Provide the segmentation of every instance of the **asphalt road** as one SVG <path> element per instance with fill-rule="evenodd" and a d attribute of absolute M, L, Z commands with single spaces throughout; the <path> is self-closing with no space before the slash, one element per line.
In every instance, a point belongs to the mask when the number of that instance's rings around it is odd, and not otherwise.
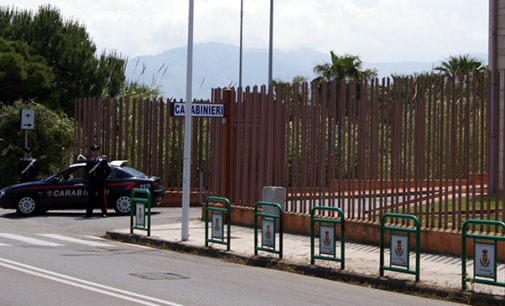
<path fill-rule="evenodd" d="M 274 270 L 247 266 L 191 254 L 179 253 L 100 239 L 95 236 L 103 236 L 106 230 L 129 227 L 129 218 L 123 216 L 103 218 L 81 219 L 82 212 L 56 212 L 29 218 L 20 218 L 8 212 L 0 216 L 0 296 L 2 305 L 214 305 L 405 305 L 413 306 L 438 305 L 455 305 L 451 303 L 411 296 Z M 180 222 L 180 208 L 157 208 L 153 217 L 153 222 Z M 199 216 L 199 207 L 191 211 L 191 218 Z"/>
<path fill-rule="evenodd" d="M 38 225 L 48 226 L 78 233 L 99 236 L 104 236 L 107 230 L 130 228 L 130 216 L 118 215 L 110 208 L 108 218 L 101 218 L 99 209 L 94 210 L 95 215 L 89 219 L 82 218 L 85 212 L 84 210 L 69 210 L 49 211 L 44 214 L 26 217 L 16 214 L 14 210 L 6 210 L 0 209 L 0 219 L 22 220 L 23 222 Z M 175 222 L 182 223 L 182 208 L 158 207 L 152 208 L 151 221 L 151 225 L 170 224 Z M 201 207 L 190 207 L 190 219 L 201 217 Z"/>

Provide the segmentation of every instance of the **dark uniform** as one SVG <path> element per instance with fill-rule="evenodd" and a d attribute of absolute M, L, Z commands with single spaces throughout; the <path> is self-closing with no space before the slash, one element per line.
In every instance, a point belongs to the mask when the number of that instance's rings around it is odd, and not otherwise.
<path fill-rule="evenodd" d="M 36 177 L 38 176 L 39 172 L 39 166 L 38 161 L 30 157 L 30 158 L 21 158 L 18 164 L 18 173 L 20 176 L 20 183 L 36 181 Z M 31 153 L 31 149 L 28 147 L 24 149 L 25 153 Z"/>
<path fill-rule="evenodd" d="M 111 171 L 110 167 L 105 159 L 100 158 L 92 158 L 87 161 L 85 170 L 88 177 L 87 188 L 88 186 L 88 204 L 87 208 L 86 213 L 83 217 L 91 217 L 94 206 L 98 203 L 100 208 L 102 212 L 102 216 L 105 217 L 107 216 L 107 207 L 105 195 L 105 180 L 109 175 Z M 91 150 L 94 151 L 99 151 L 99 146 L 93 146 Z M 95 169 L 95 167 L 98 163 L 98 165 Z"/>

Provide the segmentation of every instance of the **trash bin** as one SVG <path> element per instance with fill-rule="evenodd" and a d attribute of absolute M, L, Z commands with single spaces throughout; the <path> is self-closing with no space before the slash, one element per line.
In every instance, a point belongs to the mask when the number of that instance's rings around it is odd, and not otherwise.
<path fill-rule="evenodd" d="M 280 204 L 283 210 L 285 210 L 285 206 L 286 188 L 282 187 L 274 186 L 264 186 L 262 192 L 262 201 L 267 202 L 276 203 Z M 267 206 L 262 207 L 262 212 L 266 213 L 271 214 L 279 215 L 278 208 Z M 280 221 L 281 220 L 277 219 L 276 224 L 276 230 L 280 229 Z"/>

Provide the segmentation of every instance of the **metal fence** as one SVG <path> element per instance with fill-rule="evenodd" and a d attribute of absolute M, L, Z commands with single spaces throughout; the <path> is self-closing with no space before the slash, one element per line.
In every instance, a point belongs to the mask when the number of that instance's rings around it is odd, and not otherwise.
<path fill-rule="evenodd" d="M 313 84 L 282 84 L 233 90 L 213 89 L 212 103 L 225 103 L 227 119 L 193 118 L 191 187 L 208 186 L 210 195 L 228 197 L 233 205 L 252 207 L 260 200 L 263 186 L 282 186 L 287 188 L 287 199 L 283 206 L 285 211 L 308 214 L 314 206 L 341 207 L 348 218 L 376 221 L 386 212 L 412 214 L 418 217 L 423 227 L 451 229 L 459 229 L 467 218 L 505 221 L 501 192 L 504 188 L 502 155 L 503 132 L 491 137 L 491 117 L 496 128 L 503 131 L 503 110 L 496 105 L 495 112 L 491 113 L 489 74 L 484 73 L 464 75 L 422 75 L 418 77 L 405 77 Z M 108 100 L 83 99 L 76 101 L 76 153 L 88 154 L 91 143 L 98 142 L 113 159 L 130 159 L 132 167 L 163 178 L 164 185 L 169 191 L 182 187 L 183 118 L 169 118 L 167 104 L 160 101 Z M 498 176 L 488 177 L 493 157 Z M 496 193 L 488 192 L 489 182 L 496 184 Z"/>
<path fill-rule="evenodd" d="M 75 159 L 79 153 L 87 157 L 91 156 L 90 147 L 94 144 L 100 145 L 102 153 L 107 155 L 109 160 L 128 160 L 131 167 L 139 170 L 149 175 L 161 177 L 165 190 L 172 191 L 182 189 L 183 145 L 183 131 L 184 117 L 169 117 L 169 104 L 161 100 L 157 101 L 130 99 L 123 100 L 90 98 L 92 99 L 79 99 L 75 101 L 75 146 L 74 144 Z M 210 126 L 218 119 L 202 118 L 193 118 L 192 129 L 191 177 L 190 184 L 192 188 L 199 186 L 209 186 L 211 168 L 205 161 L 211 160 L 210 141 L 211 143 Z"/>
<path fill-rule="evenodd" d="M 463 222 L 468 218 L 504 220 L 502 196 L 503 180 L 497 176 L 493 179 L 497 187 L 496 194 L 488 193 L 487 187 L 491 156 L 495 154 L 495 169 L 503 174 L 503 163 L 499 162 L 499 149 L 502 145 L 503 133 L 496 137 L 495 151 L 491 152 L 491 132 L 490 119 L 493 115 L 496 127 L 503 130 L 503 108 L 491 115 L 488 74 L 470 74 L 466 75 L 436 75 L 364 81 L 355 81 L 314 84 L 295 84 L 291 87 L 282 85 L 233 91 L 231 97 L 233 128 L 231 134 L 231 166 L 228 180 L 231 203 L 251 207 L 261 199 L 262 187 L 271 185 L 287 187 L 287 197 L 283 210 L 307 214 L 316 206 L 341 207 L 349 218 L 376 221 L 386 212 L 412 214 L 418 217 L 424 227 L 451 229 L 460 229 Z M 218 101 L 226 101 L 226 95 L 221 94 Z"/>

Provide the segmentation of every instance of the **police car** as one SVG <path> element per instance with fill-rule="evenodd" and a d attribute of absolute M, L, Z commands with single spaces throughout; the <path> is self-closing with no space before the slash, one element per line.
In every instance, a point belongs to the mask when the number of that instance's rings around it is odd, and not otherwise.
<path fill-rule="evenodd" d="M 87 209 L 87 174 L 85 170 L 86 163 L 77 163 L 43 180 L 13 185 L 0 190 L 0 207 L 7 209 L 15 209 L 20 215 L 31 215 L 45 212 L 49 210 L 76 209 Z M 111 172 L 106 181 L 106 196 L 108 208 L 113 208 L 118 214 L 130 214 L 130 197 L 132 189 L 145 189 L 150 191 L 151 197 L 151 206 L 155 207 L 161 203 L 164 193 L 160 177 L 150 177 L 135 169 L 128 167 L 126 160 L 110 162 Z"/>

